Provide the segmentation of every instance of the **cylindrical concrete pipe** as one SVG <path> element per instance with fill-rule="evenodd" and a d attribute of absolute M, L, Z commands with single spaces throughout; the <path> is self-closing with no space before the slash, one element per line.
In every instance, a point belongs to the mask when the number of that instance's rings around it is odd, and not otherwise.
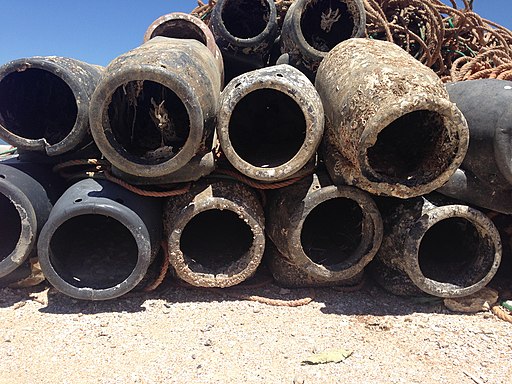
<path fill-rule="evenodd" d="M 451 83 L 446 85 L 450 98 L 462 112 L 467 120 L 470 133 L 470 139 L 468 151 L 461 166 L 445 185 L 441 187 L 438 191 L 448 196 L 482 207 L 507 214 L 512 214 L 512 81 L 489 79 Z"/>
<path fill-rule="evenodd" d="M 364 37 L 366 33 L 366 12 L 362 0 L 296 0 L 290 7 L 286 14 L 282 29 L 280 42 L 283 55 L 278 62 L 287 63 L 305 72 L 309 78 L 313 79 L 320 63 L 330 50 L 334 48 L 337 44 L 350 38 Z"/>
<path fill-rule="evenodd" d="M 397 295 L 417 295 L 427 294 L 446 298 L 467 296 L 481 289 L 490 281 L 497 271 L 501 261 L 502 247 L 499 232 L 489 218 L 479 211 L 464 205 L 444 205 L 441 198 L 429 195 L 405 200 L 384 198 L 378 202 L 384 222 L 384 237 L 377 255 L 368 268 L 373 276 L 384 288 Z"/>
<path fill-rule="evenodd" d="M 160 248 L 161 230 L 162 204 L 160 200 L 137 195 L 119 186 L 104 180 L 85 179 L 71 186 L 56 203 L 45 226 L 41 232 L 37 246 L 41 268 L 50 283 L 57 289 L 67 295 L 78 299 L 99 300 L 113 299 L 126 293 L 138 285 L 144 277 L 151 262 Z"/>
<path fill-rule="evenodd" d="M 264 225 L 264 213 L 257 194 L 252 190 L 243 184 L 228 180 L 212 180 L 200 181 L 192 187 L 189 193 L 169 199 L 164 212 L 164 229 L 169 252 L 170 262 L 178 277 L 191 285 L 205 287 L 228 287 L 240 283 L 253 275 L 261 261 L 265 246 Z"/>
<path fill-rule="evenodd" d="M 358 278 L 366 265 L 372 260 L 380 245 L 382 238 L 382 220 L 376 205 L 368 193 L 349 186 L 334 186 L 326 176 L 314 174 L 291 186 L 274 191 L 270 194 L 267 205 L 267 234 L 275 245 L 277 250 L 269 249 L 269 265 L 276 280 L 280 285 L 291 287 L 329 286 L 351 283 Z"/>
<path fill-rule="evenodd" d="M 217 44 L 222 52 L 224 59 L 226 82 L 241 74 L 265 66 L 267 58 L 278 34 L 277 11 L 273 0 L 218 0 L 212 11 L 209 24 Z"/>
<path fill-rule="evenodd" d="M 231 164 L 240 172 L 251 178 L 266 182 L 274 182 L 290 178 L 303 169 L 314 157 L 322 137 L 324 124 L 323 106 L 317 92 L 309 80 L 298 70 L 288 65 L 278 65 L 244 74 L 232 80 L 222 92 L 220 109 L 218 114 L 217 133 L 223 153 Z"/>
<path fill-rule="evenodd" d="M 92 133 L 95 141 L 104 155 L 114 166 L 114 173 L 132 183 L 145 184 L 188 181 L 198 179 L 214 170 L 214 160 L 211 152 L 215 120 L 218 108 L 221 85 L 221 70 L 215 57 L 205 45 L 196 40 L 167 38 L 158 36 L 127 53 L 120 56 L 110 63 L 91 100 L 90 116 Z"/>
<path fill-rule="evenodd" d="M 326 132 L 324 136 L 324 155 L 327 168 L 335 184 L 344 183 L 356 186 L 375 194 L 406 198 L 428 193 L 444 184 L 462 162 L 468 146 L 469 134 L 466 121 L 454 103 L 450 102 L 443 84 L 435 73 L 392 43 L 365 39 L 349 39 L 330 51 L 319 67 L 315 84 L 324 105 L 326 120 Z"/>
<path fill-rule="evenodd" d="M 48 56 L 46 57 L 32 57 L 12 61 L 0 67 L 0 138 L 21 150 L 41 153 L 51 156 L 62 155 L 86 146 L 92 143 L 89 125 L 89 106 L 90 98 L 101 77 L 103 68 L 69 58 Z"/>
<path fill-rule="evenodd" d="M 50 169 L 38 164 L 24 164 L 18 169 L 19 165 L 12 161 L 0 163 L 0 277 L 7 276 L 22 265 L 31 257 L 36 257 L 36 250 L 37 238 L 41 229 L 46 222 L 52 208 L 52 200 L 48 189 L 54 187 L 52 183 L 53 178 Z M 45 174 L 43 184 L 34 177 L 34 172 L 40 175 Z"/>
<path fill-rule="evenodd" d="M 171 38 L 184 39 L 191 39 L 199 41 L 207 47 L 216 59 L 219 68 L 222 75 L 224 74 L 224 67 L 222 55 L 216 43 L 213 35 L 207 24 L 197 17 L 184 13 L 178 12 L 174 12 L 162 16 L 155 20 L 148 28 L 144 36 L 144 43 L 153 38 L 160 36 Z"/>

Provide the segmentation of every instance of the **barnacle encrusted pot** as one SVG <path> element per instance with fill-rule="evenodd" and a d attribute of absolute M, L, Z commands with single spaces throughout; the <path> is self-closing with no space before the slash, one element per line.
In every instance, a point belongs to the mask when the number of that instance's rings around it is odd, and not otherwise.
<path fill-rule="evenodd" d="M 343 183 L 356 186 L 374 194 L 406 198 L 417 196 L 430 192 L 444 184 L 462 162 L 468 147 L 469 135 L 466 119 L 454 103 L 450 102 L 443 84 L 434 72 L 416 60 L 399 47 L 391 43 L 366 39 L 351 39 L 341 43 L 330 51 L 319 67 L 315 85 L 324 105 L 326 120 L 323 151 L 328 172 L 336 184 Z"/>
<path fill-rule="evenodd" d="M 270 248 L 268 254 L 269 266 L 277 282 L 282 285 L 292 287 L 330 286 L 350 283 L 359 278 L 365 266 L 372 260 L 380 245 L 382 238 L 382 220 L 376 205 L 369 194 L 356 188 L 348 186 L 334 186 L 326 175 L 314 174 L 290 186 L 269 193 L 267 207 L 267 234 L 275 245 L 276 250 Z"/>
<path fill-rule="evenodd" d="M 502 246 L 498 230 L 488 217 L 479 211 L 464 205 L 452 204 L 444 205 L 443 200 L 433 195 L 408 199 L 381 198 L 378 204 L 383 218 L 384 234 L 382 244 L 375 258 L 369 266 L 372 275 L 384 288 L 397 295 L 417 295 L 427 294 L 445 298 L 466 296 L 476 292 L 489 283 L 496 273 L 501 262 Z"/>
<path fill-rule="evenodd" d="M 37 152 L 53 157 L 66 154 L 92 143 L 89 124 L 89 106 L 90 98 L 101 77 L 103 68 L 70 58 L 52 56 L 24 58 L 12 61 L 0 67 L 0 138 L 23 151 Z"/>
<path fill-rule="evenodd" d="M 170 262 L 177 276 L 191 285 L 206 287 L 228 287 L 240 283 L 253 275 L 261 261 L 265 246 L 264 225 L 264 215 L 258 194 L 245 185 L 234 181 L 209 179 L 197 182 L 187 194 L 169 198 L 164 211 L 164 224 L 165 238 L 167 242 Z"/>
<path fill-rule="evenodd" d="M 217 133 L 223 153 L 231 164 L 240 172 L 251 178 L 266 182 L 274 182 L 290 178 L 311 162 L 321 141 L 324 125 L 324 114 L 321 100 L 311 82 L 298 70 L 288 65 L 279 65 L 261 69 L 244 74 L 232 80 L 223 91 L 221 97 L 221 104 L 218 116 Z"/>
<path fill-rule="evenodd" d="M 101 81 L 92 97 L 90 112 L 91 127 L 94 139 L 103 154 L 118 171 L 118 175 L 134 183 L 158 183 L 194 180 L 211 172 L 214 166 L 211 152 L 215 120 L 221 88 L 221 71 L 215 58 L 209 49 L 199 41 L 194 40 L 169 38 L 158 36 L 117 58 L 109 64 Z"/>

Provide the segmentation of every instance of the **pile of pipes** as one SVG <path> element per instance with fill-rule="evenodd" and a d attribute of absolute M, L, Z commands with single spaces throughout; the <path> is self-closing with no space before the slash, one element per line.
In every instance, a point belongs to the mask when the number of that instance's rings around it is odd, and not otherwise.
<path fill-rule="evenodd" d="M 512 213 L 512 81 L 492 79 L 445 83 L 440 78 L 447 75 L 443 52 L 468 54 L 472 37 L 467 33 L 452 37 L 461 27 L 462 10 L 447 19 L 423 11 L 434 1 L 390 0 L 220 0 L 197 7 L 197 16 L 174 12 L 160 17 L 148 28 L 142 45 L 114 59 L 106 68 L 63 57 L 33 57 L 12 61 L 0 67 L 0 137 L 16 149 L 0 154 L 0 285 L 40 283 L 43 275 L 57 290 L 77 299 L 107 300 L 149 284 L 161 281 L 164 275 L 200 287 L 232 287 L 253 276 L 263 259 L 278 285 L 289 287 L 357 285 L 365 270 L 386 289 L 398 295 L 432 295 L 451 299 L 473 294 L 488 284 L 500 268 L 503 239 L 491 218 Z M 490 25 L 485 46 L 498 50 L 512 42 L 510 31 Z M 468 51 L 443 45 L 448 37 L 468 46 Z M 434 34 L 440 47 L 432 48 L 428 37 Z M 444 31 L 442 36 L 431 29 L 434 22 Z"/>

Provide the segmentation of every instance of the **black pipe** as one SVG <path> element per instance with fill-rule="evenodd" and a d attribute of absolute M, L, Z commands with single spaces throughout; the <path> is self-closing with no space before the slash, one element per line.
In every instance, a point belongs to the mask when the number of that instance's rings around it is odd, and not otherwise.
<path fill-rule="evenodd" d="M 273 0 L 219 0 L 214 7 L 210 18 L 209 25 L 224 58 L 226 82 L 243 73 L 260 68 L 266 65 L 267 58 L 278 33 L 277 14 L 276 8 Z"/>
<path fill-rule="evenodd" d="M 69 58 L 57 57 L 30 57 L 9 62 L 0 68 L 0 137 L 20 150 L 43 153 L 49 156 L 62 155 L 85 147 L 93 143 L 90 133 L 88 112 L 90 98 L 102 74 L 102 68 Z"/>
<path fill-rule="evenodd" d="M 71 186 L 56 203 L 46 224 L 43 228 L 37 245 L 41 268 L 50 283 L 57 289 L 65 294 L 78 299 L 99 300 L 111 299 L 123 295 L 135 287 L 142 280 L 151 262 L 159 249 L 161 234 L 161 202 L 157 199 L 139 196 L 119 186 L 103 180 L 85 179 Z"/>
<path fill-rule="evenodd" d="M 50 213 L 55 198 L 62 190 L 62 185 L 52 173 L 50 168 L 43 165 L 31 163 L 22 163 L 14 159 L 0 162 L 0 278 L 11 274 L 23 265 L 31 258 L 36 256 L 36 248 L 37 238 Z M 14 280 L 10 278 L 4 282 Z"/>
<path fill-rule="evenodd" d="M 450 96 L 450 100 L 455 103 L 467 120 L 470 134 L 469 147 L 466 155 L 461 165 L 454 175 L 438 191 L 448 196 L 482 207 L 507 214 L 512 214 L 512 81 L 488 79 L 447 84 L 446 88 Z"/>
<path fill-rule="evenodd" d="M 296 0 L 290 7 L 286 14 L 281 33 L 281 51 L 283 55 L 278 62 L 290 64 L 304 72 L 313 81 L 315 74 L 320 63 L 329 51 L 339 43 L 350 38 L 364 37 L 366 33 L 366 12 L 362 0 Z"/>

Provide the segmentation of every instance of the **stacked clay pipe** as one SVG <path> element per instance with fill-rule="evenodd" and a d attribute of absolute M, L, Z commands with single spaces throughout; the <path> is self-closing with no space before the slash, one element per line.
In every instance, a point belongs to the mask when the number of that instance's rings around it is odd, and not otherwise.
<path fill-rule="evenodd" d="M 34 57 L 9 62 L 0 68 L 0 137 L 18 149 L 0 157 L 0 211 L 4 218 L 0 243 L 0 285 L 27 277 L 35 259 L 49 282 L 65 295 L 88 300 L 113 299 L 135 289 L 143 289 L 161 265 L 169 277 L 197 287 L 226 288 L 246 281 L 265 262 L 278 285 L 290 287 L 315 287 L 359 284 L 366 270 L 386 289 L 396 294 L 460 297 L 472 294 L 489 283 L 500 266 L 502 246 L 498 229 L 482 210 L 509 214 L 510 162 L 512 155 L 509 144 L 512 83 L 496 79 L 443 84 L 446 73 L 435 68 L 442 62 L 420 42 L 402 49 L 403 36 L 415 38 L 418 31 L 398 29 L 383 20 L 412 2 L 352 0 L 298 0 L 291 2 L 264 0 L 219 0 L 199 8 L 194 15 L 171 13 L 158 18 L 149 27 L 140 46 L 118 57 L 104 68 L 61 57 Z M 428 2 L 417 7 L 417 21 L 436 8 Z M 507 43 L 507 32 L 498 27 L 488 38 Z M 491 101 L 479 111 L 475 106 L 483 97 Z M 443 19 L 429 17 L 430 25 L 443 25 Z"/>

